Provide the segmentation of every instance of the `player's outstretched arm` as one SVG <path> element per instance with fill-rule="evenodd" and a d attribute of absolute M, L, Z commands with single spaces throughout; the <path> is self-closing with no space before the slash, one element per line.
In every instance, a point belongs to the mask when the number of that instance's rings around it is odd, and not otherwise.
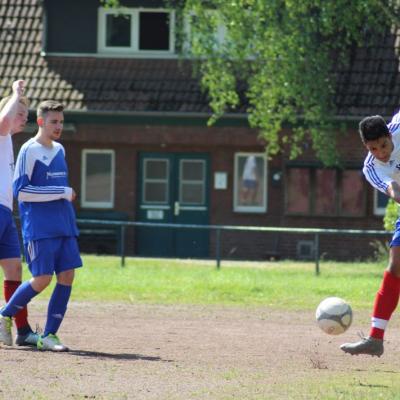
<path fill-rule="evenodd" d="M 12 87 L 12 95 L 11 97 L 4 106 L 0 112 L 0 135 L 4 136 L 11 133 L 12 124 L 17 114 L 18 110 L 18 106 L 20 99 L 23 95 L 24 91 L 24 85 L 25 85 L 23 80 L 18 80 L 13 82 Z"/>

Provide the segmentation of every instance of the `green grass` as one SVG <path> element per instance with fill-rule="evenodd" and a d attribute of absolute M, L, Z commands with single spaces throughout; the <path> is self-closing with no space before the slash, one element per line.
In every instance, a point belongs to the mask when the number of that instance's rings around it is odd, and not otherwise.
<path fill-rule="evenodd" d="M 221 269 L 217 270 L 213 262 L 126 258 L 126 267 L 121 268 L 119 257 L 107 257 L 83 256 L 84 267 L 77 271 L 73 292 L 73 301 L 91 301 L 164 304 L 227 305 L 243 307 L 267 306 L 275 309 L 297 310 L 315 310 L 316 305 L 326 296 L 339 296 L 349 301 L 354 309 L 370 310 L 375 294 L 380 283 L 385 266 L 378 263 L 343 263 L 325 262 L 321 263 L 321 275 L 315 276 L 315 263 L 285 262 L 261 263 L 239 262 L 223 262 Z M 371 400 L 381 399 L 390 400 L 400 399 L 400 383 L 397 378 L 396 366 L 388 364 L 376 364 L 376 368 L 349 370 L 347 363 L 348 359 L 343 357 L 344 371 L 335 369 L 319 369 L 312 373 L 292 379 L 288 377 L 287 384 L 281 383 L 275 386 L 269 400 L 293 399 L 356 400 L 360 399 Z M 242 372 L 233 368 L 223 372 L 222 378 L 227 382 L 227 395 L 218 394 L 218 399 L 233 398 L 229 391 L 230 385 L 236 383 Z M 263 373 L 255 371 L 254 386 L 250 389 L 251 397 L 241 397 L 256 400 L 265 400 L 264 396 L 257 397 L 257 384 L 262 394 L 264 390 Z M 49 296 L 51 287 L 45 291 L 44 297 Z M 240 388 L 245 394 L 249 391 L 245 388 Z"/>
<path fill-rule="evenodd" d="M 119 257 L 83 256 L 84 267 L 77 271 L 73 294 L 75 300 L 82 300 L 166 304 L 184 304 L 254 306 L 267 306 L 284 309 L 312 309 L 326 296 L 336 296 L 344 298 L 358 309 L 370 309 L 385 266 L 374 263 L 341 263 L 325 262 L 321 264 L 321 274 L 316 276 L 314 263 L 286 262 L 255 263 L 243 262 L 224 262 L 220 270 L 216 270 L 215 263 L 211 262 L 127 258 L 125 267 L 121 268 Z M 51 292 L 47 288 L 45 296 Z"/>
<path fill-rule="evenodd" d="M 333 374 L 330 372 L 322 373 L 312 379 L 308 378 L 307 381 L 299 382 L 288 386 L 284 385 L 276 390 L 271 399 L 312 399 L 335 400 L 375 400 L 379 399 L 390 400 L 400 400 L 400 384 L 398 381 L 396 371 L 375 371 L 352 373 L 343 373 L 337 372 Z"/>

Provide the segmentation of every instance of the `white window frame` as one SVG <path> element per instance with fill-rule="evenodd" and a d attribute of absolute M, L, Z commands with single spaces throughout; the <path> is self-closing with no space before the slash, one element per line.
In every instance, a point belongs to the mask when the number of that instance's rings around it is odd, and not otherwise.
<path fill-rule="evenodd" d="M 199 159 L 193 159 L 187 158 L 189 159 L 181 159 L 179 163 L 179 203 L 189 206 L 197 207 L 201 207 L 205 205 L 206 196 L 205 192 L 206 186 L 206 161 Z M 198 184 L 201 182 L 202 187 L 202 191 L 201 196 L 202 196 L 201 203 L 184 203 L 182 199 L 182 187 L 183 183 L 194 183 Z M 202 174 L 202 181 L 198 180 L 194 181 L 186 180 L 183 179 L 183 162 L 193 162 L 201 164 Z"/>
<path fill-rule="evenodd" d="M 378 194 L 380 192 L 376 189 L 374 189 L 374 215 L 381 216 L 385 215 L 385 212 L 386 208 L 384 207 L 379 207 L 378 204 Z"/>
<path fill-rule="evenodd" d="M 170 169 L 171 167 L 169 158 L 159 158 L 145 157 L 143 164 L 143 171 L 141 179 L 143 183 L 143 187 L 141 203 L 146 206 L 151 205 L 155 205 L 159 206 L 164 205 L 169 207 L 170 199 Z M 151 201 L 146 201 L 145 196 L 145 190 L 147 182 L 154 183 L 166 183 L 166 200 L 162 202 L 155 201 L 149 202 Z M 147 166 L 149 161 L 166 161 L 166 179 L 151 179 L 147 178 Z"/>
<path fill-rule="evenodd" d="M 114 9 L 99 7 L 98 10 L 98 25 L 97 48 L 98 53 L 116 55 L 120 54 L 153 57 L 162 57 L 175 56 L 175 11 L 162 8 L 131 8 L 125 7 Z M 139 20 L 140 22 L 139 14 L 146 12 L 163 12 L 169 15 L 170 19 L 169 28 L 169 50 L 139 50 Z M 127 14 L 131 16 L 131 47 L 111 47 L 106 45 L 106 17 L 109 15 L 117 15 L 120 14 Z"/>
<path fill-rule="evenodd" d="M 234 171 L 233 194 L 233 198 L 234 202 L 233 207 L 234 212 L 255 213 L 263 213 L 267 212 L 267 196 L 268 174 L 268 162 L 267 158 L 264 153 L 246 152 L 239 152 L 235 153 L 234 162 Z M 238 201 L 238 196 L 240 188 L 237 186 L 240 184 L 239 167 L 239 157 L 247 157 L 251 155 L 258 157 L 262 157 L 264 160 L 264 180 L 262 196 L 263 196 L 263 204 L 260 206 L 240 205 Z"/>
<path fill-rule="evenodd" d="M 81 207 L 86 208 L 100 208 L 111 209 L 114 207 L 115 187 L 115 151 L 111 149 L 82 149 L 82 162 L 81 185 Z M 111 202 L 93 201 L 86 201 L 86 183 L 87 161 L 87 154 L 111 154 L 111 172 L 110 170 L 111 178 L 111 185 L 110 189 L 111 193 Z"/>

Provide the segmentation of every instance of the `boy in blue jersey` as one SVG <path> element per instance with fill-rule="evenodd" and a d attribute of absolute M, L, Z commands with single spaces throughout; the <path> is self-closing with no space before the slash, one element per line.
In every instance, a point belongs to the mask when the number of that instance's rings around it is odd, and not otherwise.
<path fill-rule="evenodd" d="M 68 347 L 63 344 L 56 335 L 66 312 L 74 276 L 75 269 L 82 266 L 77 240 L 78 232 L 74 210 L 71 202 L 75 199 L 75 193 L 68 183 L 68 173 L 63 146 L 55 140 L 60 139 L 64 122 L 63 105 L 51 100 L 40 103 L 37 112 L 38 133 L 22 146 L 17 159 L 13 185 L 14 195 L 18 200 L 21 218 L 22 232 L 27 262 L 32 275 L 32 280 L 22 283 L 0 313 L 0 342 L 6 343 L 11 335 L 9 320 L 14 315 L 34 297 L 41 292 L 50 284 L 53 274 L 56 274 L 57 282 L 49 302 L 46 325 L 43 334 L 38 338 L 37 346 L 39 350 L 67 351 Z"/>
<path fill-rule="evenodd" d="M 22 275 L 22 268 L 20 254 L 20 245 L 17 230 L 12 216 L 13 204 L 12 186 L 14 169 L 14 157 L 12 139 L 14 134 L 22 131 L 26 125 L 28 113 L 28 101 L 24 94 L 24 89 L 25 85 L 23 80 L 18 80 L 12 83 L 12 95 L 4 98 L 0 101 L 0 266 L 2 267 L 4 275 L 3 287 L 5 302 L 10 299 L 21 283 Z M 27 308 L 22 306 L 20 310 L 15 316 L 15 322 L 17 329 L 16 345 L 37 345 L 38 335 L 32 331 L 27 318 Z M 7 345 L 12 345 L 12 337 L 8 337 Z"/>

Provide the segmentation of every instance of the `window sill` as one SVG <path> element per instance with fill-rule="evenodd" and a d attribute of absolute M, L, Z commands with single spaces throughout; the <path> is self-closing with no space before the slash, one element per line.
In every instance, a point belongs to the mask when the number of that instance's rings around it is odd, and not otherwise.
<path fill-rule="evenodd" d="M 58 52 L 48 52 L 42 51 L 41 54 L 42 57 L 80 57 L 103 58 L 118 58 L 141 59 L 177 59 L 181 57 L 178 54 L 174 53 L 146 52 L 135 53 L 123 52 L 108 52 L 86 53 L 74 53 L 64 52 L 66 53 Z"/>

